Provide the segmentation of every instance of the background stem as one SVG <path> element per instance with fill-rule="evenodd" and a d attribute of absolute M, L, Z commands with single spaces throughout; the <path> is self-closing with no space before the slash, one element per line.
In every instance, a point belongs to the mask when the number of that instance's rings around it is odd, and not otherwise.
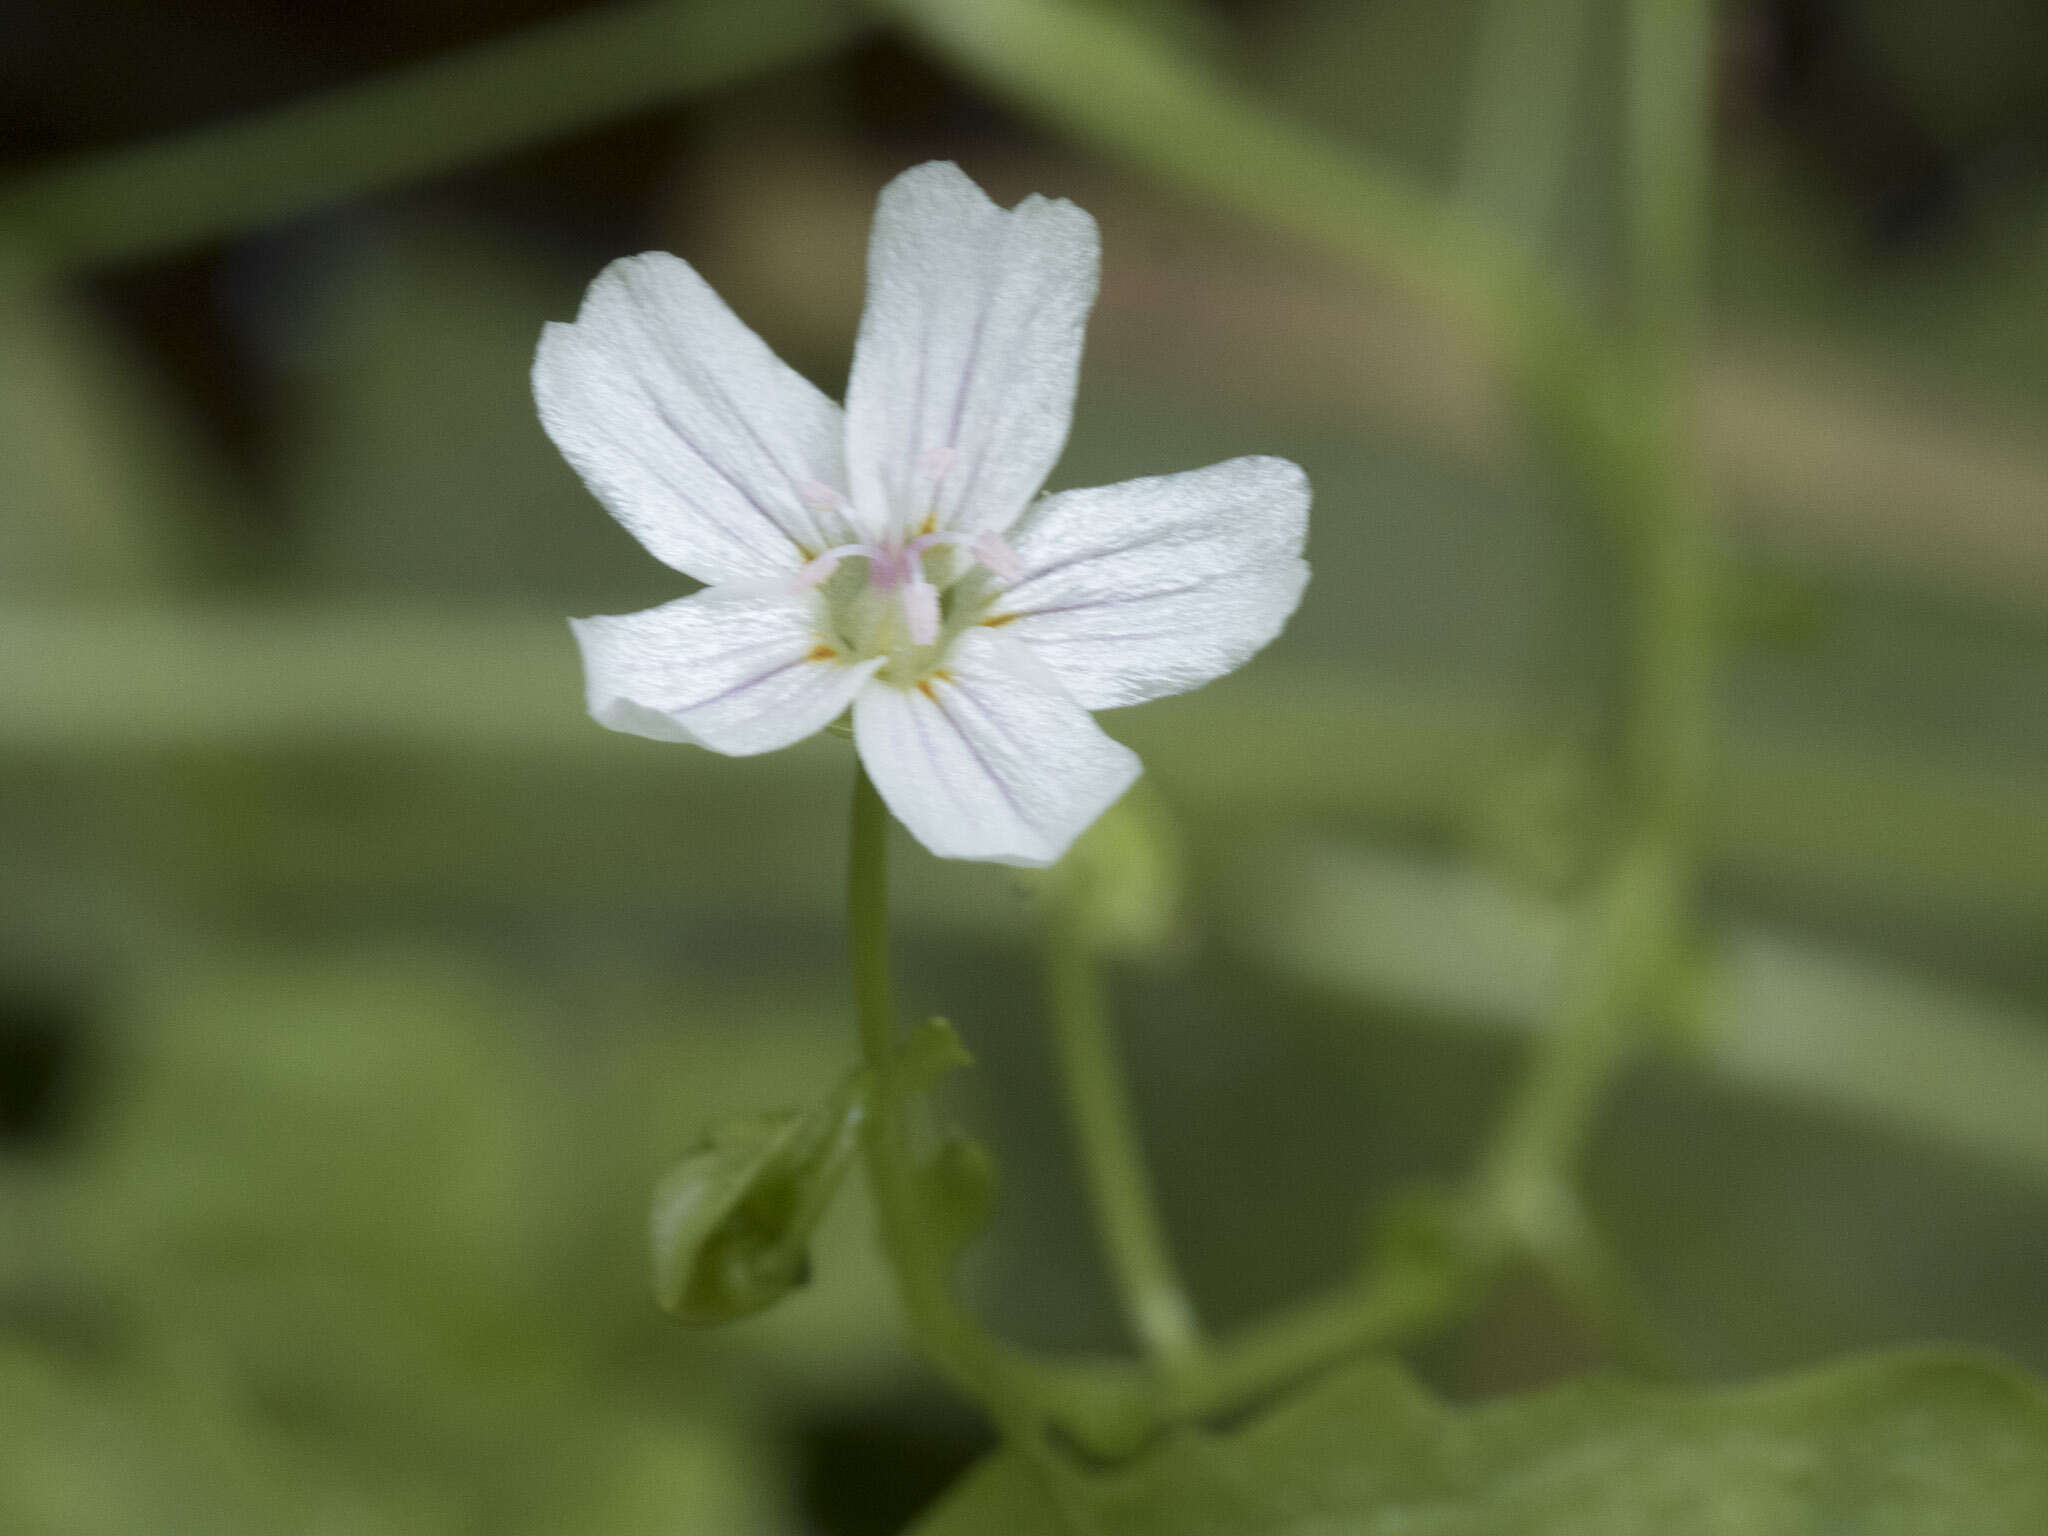
<path fill-rule="evenodd" d="M 246 230 L 388 185 L 471 164 L 531 142 L 828 50 L 856 31 L 855 15 L 825 0 L 752 0 L 746 4 L 692 4 L 686 0 L 631 0 L 567 17 L 269 112 L 129 149 L 88 156 L 0 187 L 0 233 L 54 266 L 83 267 L 120 261 Z"/>
<path fill-rule="evenodd" d="M 1099 1238 L 1108 1259 L 1126 1320 L 1145 1350 L 1168 1374 L 1185 1373 L 1203 1350 L 1196 1316 L 1173 1260 L 1143 1158 L 1129 1096 L 1080 903 L 1063 889 L 1054 901 L 1047 934 L 1047 990 L 1060 1070 Z"/>
<path fill-rule="evenodd" d="M 1467 204 L 1541 250 L 1557 231 L 1573 143 L 1574 111 L 1595 9 L 1591 0 L 1486 0 L 1479 21 L 1463 146 L 1461 189 Z"/>
<path fill-rule="evenodd" d="M 1634 0 L 1629 12 L 1628 153 L 1629 323 L 1602 376 L 1542 404 L 1543 420 L 1564 427 L 1556 443 L 1621 545 L 1630 660 L 1620 703 L 1617 781 L 1621 836 L 1585 901 L 1577 953 L 1559 996 L 1551 1028 L 1498 1130 L 1482 1170 L 1482 1194 L 1521 1251 L 1595 1312 L 1617 1354 L 1660 1374 L 1669 1364 L 1626 1278 L 1569 1189 L 1606 1092 L 1649 1025 L 1669 1018 L 1691 940 L 1714 705 L 1714 572 L 1688 412 L 1687 384 L 1698 327 L 1706 168 L 1708 30 L 1700 0 Z"/>

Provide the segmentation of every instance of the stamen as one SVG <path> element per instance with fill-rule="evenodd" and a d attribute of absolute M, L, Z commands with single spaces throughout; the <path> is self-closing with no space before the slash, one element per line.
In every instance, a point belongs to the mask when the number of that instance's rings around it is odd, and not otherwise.
<path fill-rule="evenodd" d="M 940 603 L 938 590 L 920 576 L 915 576 L 903 585 L 900 597 L 908 631 L 913 643 L 922 646 L 932 645 L 938 637 L 940 626 Z"/>
<path fill-rule="evenodd" d="M 966 548 L 977 562 L 1006 583 L 1021 580 L 1024 573 L 1021 561 L 1002 537 L 992 532 L 970 535 L 952 531 L 937 531 L 921 535 L 906 546 L 904 553 L 907 561 L 916 561 L 927 549 L 947 545 Z"/>
<path fill-rule="evenodd" d="M 808 509 L 814 512 L 846 512 L 851 506 L 844 494 L 827 484 L 816 481 L 803 481 L 795 487 L 799 497 Z"/>
<path fill-rule="evenodd" d="M 868 576 L 870 586 L 880 591 L 891 592 L 916 577 L 915 560 L 907 549 L 895 548 L 884 544 L 867 547 L 869 569 Z"/>
<path fill-rule="evenodd" d="M 1022 579 L 1024 570 L 1020 559 L 999 533 L 988 531 L 976 537 L 970 547 L 977 561 L 1003 582 L 1014 583 Z"/>
<path fill-rule="evenodd" d="M 918 463 L 920 477 L 932 487 L 934 495 L 938 486 L 943 480 L 957 457 L 957 449 L 952 445 L 939 445 L 927 449 L 921 454 Z"/>
<path fill-rule="evenodd" d="M 852 542 L 829 549 L 812 558 L 785 580 L 787 589 L 794 594 L 816 589 L 828 581 L 846 558 L 861 558 L 868 562 L 867 587 L 876 593 L 894 596 L 900 604 L 906 633 L 915 646 L 935 645 L 942 629 L 942 603 L 939 591 L 924 575 L 921 558 L 931 548 L 948 546 L 966 549 L 1002 581 L 1015 581 L 1023 572 L 1015 553 L 997 534 L 971 535 L 953 531 L 936 531 L 920 535 L 902 546 L 887 542 Z"/>
<path fill-rule="evenodd" d="M 876 556 L 867 544 L 847 544 L 825 551 L 808 562 L 789 579 L 790 590 L 797 592 L 813 589 L 821 585 L 833 575 L 842 560 L 855 556 L 865 556 L 872 561 Z"/>

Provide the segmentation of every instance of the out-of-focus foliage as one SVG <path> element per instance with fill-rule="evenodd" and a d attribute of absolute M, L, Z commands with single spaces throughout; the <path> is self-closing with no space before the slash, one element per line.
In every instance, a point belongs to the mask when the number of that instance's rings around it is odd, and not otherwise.
<path fill-rule="evenodd" d="M 1303 1536 L 1333 1530 L 1425 1536 L 1630 1536 L 1653 1531 L 1674 1536 L 1804 1536 L 1815 1531 L 2026 1533 L 2048 1520 L 2048 1401 L 2034 1384 L 1984 1365 L 1908 1358 L 1866 1363 L 1757 1388 L 1702 1397 L 1603 1384 L 1577 1384 L 1460 1413 L 1444 1409 L 1392 1368 L 1368 1368 L 1334 1380 L 1226 1437 L 1188 1433 L 1130 1473 L 1071 1479 L 1057 1490 L 1103 1528 L 1140 1536 Z M 917 1529 L 926 1536 L 997 1531 L 1052 1535 L 1072 1528 L 1052 1504 L 1042 1473 L 1014 1454 L 985 1465 Z"/>
<path fill-rule="evenodd" d="M 650 1323 L 639 1253 L 621 1250 L 611 1223 L 637 1215 L 621 1197 L 643 1192 L 638 1159 L 717 1104 L 707 1087 L 756 1092 L 810 1073 L 801 1060 L 773 1064 L 772 1025 L 723 1073 L 712 1050 L 642 1044 L 604 1062 L 533 1038 L 532 1007 L 479 973 L 400 949 L 337 956 L 172 962 L 118 1018 L 103 1066 L 122 1091 L 83 1128 L 91 1148 L 64 1168 L 14 1168 L 4 1187 L 10 1227 L 35 1239 L 12 1254 L 0 1513 L 9 1529 L 29 1531 L 276 1531 L 331 1523 L 362 1530 L 776 1530 L 788 1518 L 778 1454 L 753 1430 L 768 1383 L 744 1365 L 747 1346 L 680 1358 Z M 821 1338 L 797 1345 L 804 1374 L 862 1369 L 860 1341 L 842 1332 L 836 1368 Z M 679 1073 L 699 1086 L 651 1094 L 651 1083 Z"/>
<path fill-rule="evenodd" d="M 1309 599 L 1289 634 L 1239 680 L 1109 722 L 1145 753 L 1153 799 L 1099 835 L 1129 854 L 1103 893 L 1131 944 L 1113 989 L 1164 1202 L 1205 1315 L 1225 1329 L 1353 1271 L 1385 1198 L 1463 1168 L 1510 1079 L 1563 943 L 1558 908 L 1606 837 L 1599 773 L 1615 626 L 1611 560 L 1572 491 L 1526 449 L 1488 383 L 1430 322 L 1309 254 L 1073 153 L 975 94 L 899 35 L 860 43 L 447 178 L 92 275 L 37 274 L 0 251 L 0 1529 L 44 1536 L 190 1531 L 868 1532 L 900 1529 L 983 1443 L 904 1349 L 857 1188 L 822 1225 L 811 1286 L 728 1333 L 677 1330 L 648 1298 L 646 1196 L 718 1120 L 826 1096 L 853 1060 L 839 931 L 842 744 L 742 764 L 607 736 L 583 719 L 564 614 L 635 609 L 678 592 L 576 485 L 534 425 L 524 377 L 533 339 L 610 256 L 659 245 L 696 261 L 785 355 L 836 388 L 857 315 L 862 231 L 875 185 L 911 160 L 954 155 L 1003 196 L 1063 191 L 1102 217 L 1108 267 L 1063 484 L 1088 484 L 1259 450 L 1298 458 L 1317 486 Z M 1589 1200 L 1694 1374 L 1720 1379 L 1805 1367 L 1836 1352 L 1938 1336 L 2048 1367 L 2048 944 L 2048 304 L 2040 45 L 2015 4 L 1786 4 L 1724 7 L 1714 286 L 1699 425 L 1736 567 L 1697 1005 L 1618 1095 L 1592 1150 Z M 1004 1170 L 987 1237 L 965 1259 L 974 1304 L 1015 1339 L 1105 1349 L 1121 1343 L 1083 1217 L 1036 1006 L 1038 895 L 1010 873 L 903 860 L 898 882 L 907 1001 L 952 1015 L 980 1065 L 946 1090 Z M 535 3 L 361 7 L 30 5 L 0 62 L 18 162 L 199 124 L 533 20 Z M 1461 172 L 1477 8 L 1412 0 L 1205 7 L 1177 33 L 1284 110 L 1443 187 Z M 1902 1382 L 1983 1435 L 2035 1410 L 1990 1377 L 1899 1366 L 1730 1397 L 1791 1446 L 1900 1443 Z M 1601 1361 L 1601 1345 L 1537 1276 L 1520 1273 L 1415 1367 L 1453 1399 L 1544 1384 Z M 1361 1391 L 1425 1442 L 1476 1437 L 1527 1469 L 1623 1417 L 1646 1455 L 1719 1434 L 1718 1410 L 1569 1387 L 1569 1411 L 1521 1440 L 1518 1399 L 1456 1417 L 1368 1378 Z M 1616 17 L 1594 3 L 1547 249 L 1609 281 Z M 1321 1413 L 1329 1399 L 1219 1443 L 1271 1479 Z"/>

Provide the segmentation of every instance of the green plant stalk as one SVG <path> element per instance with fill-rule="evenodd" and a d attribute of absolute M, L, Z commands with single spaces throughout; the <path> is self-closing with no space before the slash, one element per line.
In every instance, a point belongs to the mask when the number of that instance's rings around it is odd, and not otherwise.
<path fill-rule="evenodd" d="M 1120 1064 L 1081 902 L 1064 888 L 1053 897 L 1046 942 L 1046 985 L 1058 1060 L 1099 1239 L 1107 1256 L 1127 1323 L 1167 1380 L 1185 1379 L 1198 1368 L 1204 1348 L 1196 1315 L 1176 1267 L 1157 1208 L 1132 1115 L 1128 1087 Z"/>
<path fill-rule="evenodd" d="M 678 0 L 628 0 L 532 27 L 522 32 L 239 121 L 210 126 L 175 138 L 93 155 L 0 186 L 0 244 L 17 244 L 48 265 L 64 268 L 105 265 L 226 236 L 404 181 L 458 168 L 539 140 L 816 55 L 844 41 L 856 31 L 856 16 L 829 0 L 776 0 L 707 4 Z"/>
<path fill-rule="evenodd" d="M 1434 1271 L 1404 1266 L 1294 1305 L 1214 1347 L 1194 1372 L 1170 1385 L 1160 1398 L 1161 1417 L 1174 1422 L 1198 1422 L 1238 1412 L 1345 1359 L 1414 1344 L 1455 1323 L 1469 1306 L 1469 1298 L 1484 1278 L 1484 1265 Z"/>
<path fill-rule="evenodd" d="M 1684 426 L 1689 368 L 1697 334 L 1705 177 L 1707 29 L 1700 0 L 1634 0 L 1629 13 L 1629 329 L 1608 379 L 1589 380 L 1583 397 L 1556 401 L 1550 420 L 1570 427 L 1560 439 L 1593 497 L 1605 502 L 1623 552 L 1633 630 L 1620 745 L 1621 841 L 1587 901 L 1579 950 L 1546 1038 L 1481 1167 L 1481 1198 L 1520 1246 L 1586 1300 L 1622 1302 L 1633 1294 L 1583 1218 L 1570 1186 L 1606 1091 L 1651 1022 L 1668 1013 L 1686 961 L 1700 856 L 1702 810 L 1710 769 L 1714 704 L 1714 567 L 1693 447 Z M 1631 1306 L 1601 1317 L 1619 1352 L 1655 1369 L 1663 1366 L 1641 1314 Z"/>
<path fill-rule="evenodd" d="M 1602 1097 L 1636 1037 L 1641 1011 L 1650 996 L 1676 923 L 1682 865 L 1674 847 L 1659 838 L 1630 838 L 1586 900 L 1577 939 L 1550 1022 L 1528 1072 L 1496 1128 L 1482 1174 L 1490 1205 L 1504 1215 L 1511 1230 L 1538 1216 L 1550 1197 L 1548 1183 L 1568 1176 L 1582 1154 Z"/>
<path fill-rule="evenodd" d="M 1637 347 L 1655 363 L 1675 369 L 1690 366 L 1697 348 L 1702 305 L 1709 160 L 1711 12 L 1704 0 L 1628 0 L 1626 42 L 1627 266 L 1632 334 Z"/>
<path fill-rule="evenodd" d="M 950 1289 L 949 1260 L 937 1248 L 921 1218 L 909 1137 L 889 955 L 887 855 L 889 812 L 862 767 L 856 763 L 850 818 L 848 881 L 848 915 L 856 1020 L 864 1062 L 872 1084 L 870 1111 L 862 1127 L 862 1151 L 878 1215 L 882 1244 L 914 1333 L 932 1359 L 960 1390 L 983 1403 L 1007 1434 L 1019 1439 L 1040 1417 L 1040 1407 L 1008 1351 L 978 1327 L 959 1306 Z"/>
<path fill-rule="evenodd" d="M 922 1221 L 908 1128 L 888 953 L 887 809 L 863 770 L 857 767 L 851 810 L 847 894 L 857 1028 L 873 1092 L 861 1135 L 863 1156 L 878 1212 L 881 1238 L 914 1336 L 955 1387 L 982 1403 L 1008 1439 L 1036 1453 L 1046 1425 L 1056 1425 L 1075 1441 L 1105 1459 L 1130 1454 L 1163 1425 L 1233 1411 L 1342 1356 L 1413 1340 L 1450 1320 L 1470 1277 L 1434 1270 L 1406 1269 L 1331 1293 L 1175 1364 L 1084 1360 L 1030 1355 L 986 1334 L 951 1294 L 950 1261 Z M 1128 1136 L 1120 1105 L 1110 1105 L 1119 1136 Z"/>
<path fill-rule="evenodd" d="M 952 1257 L 923 1218 L 889 959 L 887 848 L 890 819 L 885 803 L 856 759 L 849 832 L 848 917 L 857 1031 L 871 1086 L 868 1115 L 862 1126 L 861 1150 L 877 1212 L 880 1238 L 912 1333 L 928 1357 L 956 1388 L 982 1405 L 1008 1441 L 1037 1456 L 1044 1445 L 1043 1426 L 1056 1423 L 1079 1443 L 1103 1455 L 1125 1454 L 1139 1443 L 1157 1421 L 1156 1387 L 1146 1372 L 1031 1356 L 988 1334 L 960 1305 L 952 1290 Z"/>
<path fill-rule="evenodd" d="M 1507 233 L 1275 117 L 1114 13 L 1064 0 L 887 0 L 887 8 L 948 57 L 997 91 L 1085 139 L 1216 202 L 1316 241 L 1375 277 L 1391 277 L 1422 297 L 1502 366 L 1623 544 L 1632 635 L 1621 745 L 1624 836 L 1588 899 L 1576 972 L 1558 1001 L 1555 1025 L 1480 1169 L 1481 1207 L 1505 1225 L 1539 1220 L 1582 1152 L 1600 1104 L 1683 953 L 1695 867 L 1711 686 L 1711 574 L 1679 387 L 1695 322 L 1704 166 L 1705 18 L 1692 0 L 1638 0 L 1631 17 L 1629 192 L 1632 326 L 1620 344 Z M 1515 1239 L 1537 1257 L 1567 1255 L 1574 1230 L 1551 1223 Z M 1590 1252 L 1570 1262 L 1582 1274 L 1610 1268 Z"/>
<path fill-rule="evenodd" d="M 1472 72 L 1460 187 L 1468 204 L 1539 248 L 1554 233 L 1572 146 L 1572 110 L 1594 9 L 1590 0 L 1487 0 L 1482 12 Z"/>

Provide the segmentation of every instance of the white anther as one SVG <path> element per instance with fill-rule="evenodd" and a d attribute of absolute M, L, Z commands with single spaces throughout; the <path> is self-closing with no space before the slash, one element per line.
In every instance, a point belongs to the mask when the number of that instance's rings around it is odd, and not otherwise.
<path fill-rule="evenodd" d="M 958 451 L 951 445 L 937 445 L 923 451 L 918 460 L 919 473 L 923 481 L 932 486 L 934 490 L 947 474 L 955 460 Z"/>
<path fill-rule="evenodd" d="M 798 495 L 808 509 L 814 512 L 841 512 L 846 510 L 849 504 L 845 495 L 829 485 L 816 481 L 803 481 L 795 487 Z"/>
<path fill-rule="evenodd" d="M 821 585 L 833 575 L 841 561 L 852 556 L 865 556 L 873 560 L 873 553 L 866 544 L 848 544 L 828 550 L 809 561 L 788 579 L 790 590 L 798 592 L 813 589 Z"/>
<path fill-rule="evenodd" d="M 940 626 L 940 603 L 938 590 L 930 583 L 917 575 L 901 587 L 900 596 L 907 628 L 913 643 L 921 646 L 932 645 L 938 637 Z"/>
<path fill-rule="evenodd" d="M 972 543 L 971 550 L 976 560 L 1002 581 L 1012 583 L 1022 579 L 1024 570 L 1019 557 L 998 532 L 988 531 L 977 536 Z"/>

